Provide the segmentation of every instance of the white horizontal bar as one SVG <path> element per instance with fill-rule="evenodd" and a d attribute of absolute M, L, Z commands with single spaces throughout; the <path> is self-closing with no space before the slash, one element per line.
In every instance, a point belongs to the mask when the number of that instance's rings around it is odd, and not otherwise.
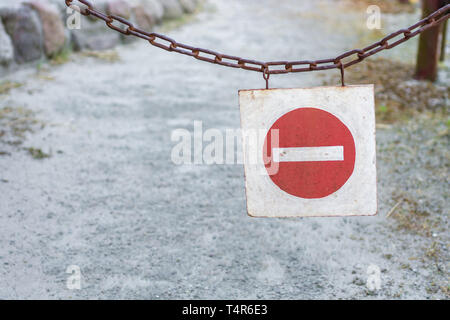
<path fill-rule="evenodd" d="M 318 161 L 344 161 L 344 146 L 324 146 L 322 147 L 304 147 L 282 148 L 272 148 L 272 158 L 274 162 L 295 162 Z"/>

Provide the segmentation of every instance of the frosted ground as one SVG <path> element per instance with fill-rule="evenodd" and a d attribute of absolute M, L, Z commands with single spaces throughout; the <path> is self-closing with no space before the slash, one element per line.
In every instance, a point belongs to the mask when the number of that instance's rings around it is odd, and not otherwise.
<path fill-rule="evenodd" d="M 177 166 L 170 161 L 172 130 L 179 128 L 193 129 L 193 120 L 203 121 L 204 128 L 239 128 L 238 89 L 263 87 L 264 83 L 260 74 L 211 65 L 158 50 L 142 41 L 116 49 L 121 61 L 111 62 L 75 54 L 71 62 L 39 71 L 28 69 L 5 78 L 23 85 L 0 97 L 0 106 L 28 110 L 43 128 L 27 134 L 22 146 L 2 145 L 0 160 L 0 298 L 46 298 L 229 299 L 407 298 L 446 298 L 448 251 L 448 135 L 438 135 L 447 128 L 441 122 L 425 117 L 397 125 L 379 126 L 377 133 L 379 214 L 374 217 L 289 219 L 256 219 L 246 216 L 243 169 L 241 165 Z M 214 0 L 192 21 L 180 28 L 170 31 L 169 35 L 181 41 L 255 59 L 310 59 L 334 56 L 356 45 L 365 31 L 363 15 L 344 13 L 331 2 L 255 0 L 243 1 L 222 1 Z M 406 199 L 395 214 L 420 212 L 440 222 L 424 232 L 401 226 L 401 221 L 385 216 L 400 199 Z M 320 86 L 325 75 L 310 73 L 271 78 L 271 87 Z M 372 263 L 381 270 L 381 290 L 372 293 L 366 288 L 367 270 Z M 67 290 L 68 265 L 79 265 L 82 275 L 81 290 Z M 404 60 L 413 60 L 415 44 L 409 42 L 400 51 L 383 55 Z M 385 17 L 393 29 L 408 25 L 418 17 L 409 14 L 395 18 Z M 30 150 L 40 150 L 50 158 L 36 159 Z"/>

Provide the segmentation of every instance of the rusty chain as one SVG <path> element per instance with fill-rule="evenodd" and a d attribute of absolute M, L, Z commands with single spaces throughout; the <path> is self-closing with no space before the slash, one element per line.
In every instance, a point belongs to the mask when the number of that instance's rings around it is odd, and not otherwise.
<path fill-rule="evenodd" d="M 130 35 L 138 37 L 148 41 L 152 45 L 170 52 L 174 52 L 193 57 L 199 60 L 234 68 L 238 68 L 262 73 L 268 88 L 268 81 L 271 74 L 280 74 L 337 69 L 341 69 L 342 82 L 344 86 L 343 73 L 344 75 L 344 69 L 362 61 L 366 58 L 384 50 L 393 48 L 430 28 L 437 26 L 446 20 L 450 17 L 450 4 L 446 5 L 420 21 L 406 29 L 401 29 L 385 37 L 379 41 L 362 49 L 355 49 L 344 53 L 335 58 L 316 60 L 292 61 L 279 61 L 263 62 L 220 53 L 211 50 L 195 47 L 178 42 L 164 35 L 156 33 L 150 33 L 136 27 L 129 21 L 119 16 L 104 14 L 95 9 L 92 3 L 86 0 L 76 0 L 85 6 L 84 9 L 73 7 L 74 0 L 65 0 L 66 5 L 76 10 L 85 16 L 93 16 L 104 21 L 108 27 L 124 35 Z M 343 60 L 353 57 L 350 61 L 343 62 Z M 398 38 L 395 42 L 390 43 L 388 42 Z"/>

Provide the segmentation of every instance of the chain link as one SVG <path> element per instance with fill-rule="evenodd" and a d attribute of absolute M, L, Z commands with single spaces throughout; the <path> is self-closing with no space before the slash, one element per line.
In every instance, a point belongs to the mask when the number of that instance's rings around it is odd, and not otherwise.
<path fill-rule="evenodd" d="M 125 35 L 135 36 L 148 41 L 152 45 L 170 52 L 175 52 L 192 57 L 199 60 L 228 67 L 236 68 L 263 73 L 264 78 L 267 82 L 270 75 L 335 69 L 340 69 L 342 73 L 344 69 L 362 61 L 366 58 L 371 56 L 381 51 L 393 48 L 406 41 L 431 28 L 439 25 L 450 17 L 450 3 L 406 29 L 399 30 L 389 35 L 377 42 L 362 49 L 355 49 L 344 53 L 335 58 L 318 60 L 292 61 L 280 61 L 264 62 L 242 58 L 216 52 L 211 50 L 195 47 L 178 42 L 164 35 L 156 33 L 149 33 L 136 27 L 129 21 L 121 17 L 114 15 L 108 15 L 100 12 L 95 9 L 91 2 L 84 0 L 75 0 L 84 5 L 83 8 L 73 6 L 74 0 L 65 0 L 66 5 L 78 11 L 83 15 L 88 16 L 90 15 L 104 21 L 108 27 Z M 350 58 L 350 61 L 345 62 L 342 60 Z"/>

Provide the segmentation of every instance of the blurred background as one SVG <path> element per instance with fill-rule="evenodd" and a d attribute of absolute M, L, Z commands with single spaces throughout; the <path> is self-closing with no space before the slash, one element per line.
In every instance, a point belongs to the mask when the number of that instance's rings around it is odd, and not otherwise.
<path fill-rule="evenodd" d="M 378 215 L 374 217 L 286 219 L 253 219 L 246 215 L 243 167 L 239 165 L 175 165 L 171 160 L 171 132 L 181 127 L 193 132 L 193 121 L 202 121 L 204 129 L 215 128 L 222 131 L 240 128 L 237 90 L 265 87 L 262 74 L 210 64 L 155 48 L 145 41 L 120 35 L 92 17 L 79 16 L 61 0 L 0 1 L 0 298 L 5 299 L 356 299 L 449 299 L 448 264 L 449 117 L 448 108 L 450 65 L 446 26 L 441 26 L 346 69 L 346 84 L 375 83 L 377 127 Z M 283 0 L 92 0 L 93 5 L 102 12 L 126 17 L 146 30 L 162 33 L 184 43 L 254 60 L 313 60 L 335 57 L 348 50 L 365 47 L 395 31 L 412 25 L 449 1 Z M 340 72 L 336 70 L 271 76 L 270 88 L 340 85 Z M 380 281 L 379 289 L 372 290 L 366 283 L 374 274 Z"/>

